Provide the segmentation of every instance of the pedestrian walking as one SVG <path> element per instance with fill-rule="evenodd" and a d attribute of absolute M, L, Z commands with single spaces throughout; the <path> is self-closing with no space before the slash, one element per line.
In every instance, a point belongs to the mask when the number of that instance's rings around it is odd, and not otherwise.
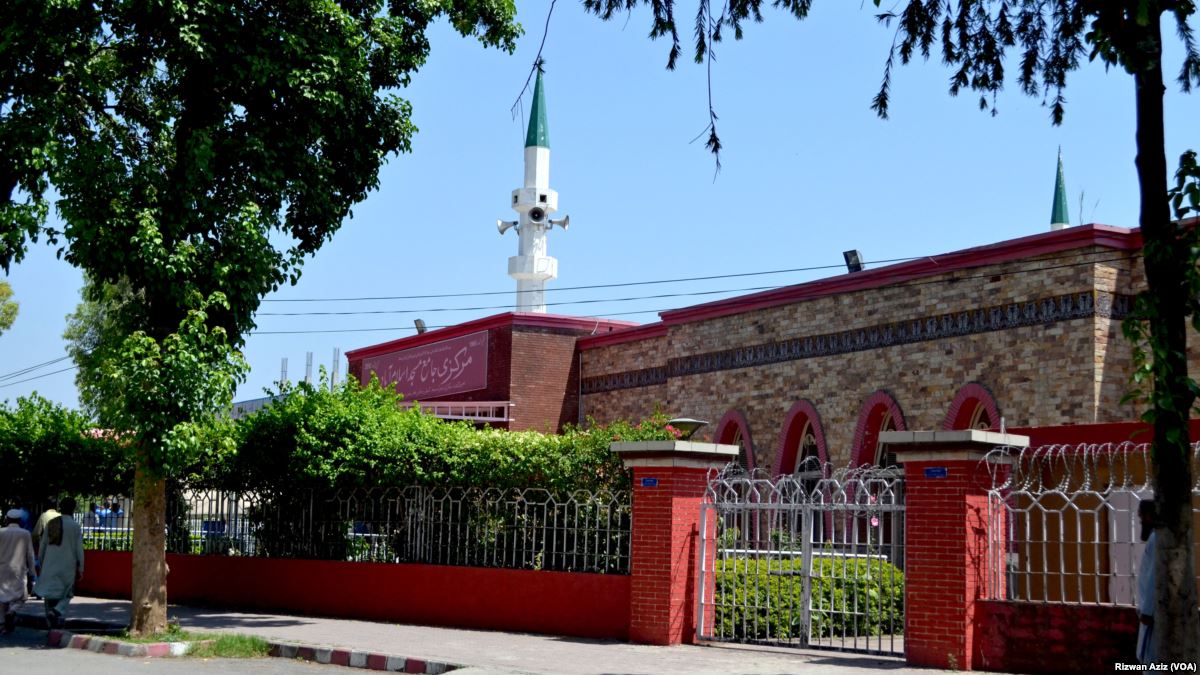
<path fill-rule="evenodd" d="M 14 631 L 16 614 L 27 598 L 27 579 L 33 576 L 35 567 L 31 534 L 20 526 L 22 515 L 20 509 L 11 509 L 5 515 L 5 526 L 0 529 L 0 611 L 3 615 L 3 626 L 0 630 L 0 635 L 6 635 Z"/>
<path fill-rule="evenodd" d="M 32 530 L 32 539 L 35 555 L 37 555 L 40 548 L 40 539 L 47 523 L 60 515 L 54 506 L 50 507 L 39 516 Z M 53 505 L 58 500 L 51 499 L 50 501 Z"/>
<path fill-rule="evenodd" d="M 76 506 L 74 498 L 66 497 L 59 502 L 60 515 L 47 522 L 39 544 L 40 571 L 38 581 L 35 587 L 37 594 L 43 598 L 47 622 L 50 628 L 61 628 L 65 623 L 65 612 L 73 596 L 76 582 L 82 577 L 84 569 L 84 557 L 81 528 L 72 516 Z"/>

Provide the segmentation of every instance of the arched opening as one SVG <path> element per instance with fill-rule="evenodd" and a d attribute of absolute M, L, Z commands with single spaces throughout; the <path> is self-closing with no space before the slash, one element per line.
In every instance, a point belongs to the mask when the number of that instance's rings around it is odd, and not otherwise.
<path fill-rule="evenodd" d="M 793 404 L 785 418 L 780 434 L 780 443 L 774 467 L 774 473 L 792 475 L 798 480 L 807 500 L 820 499 L 814 495 L 822 479 L 827 477 L 828 454 L 822 422 L 815 407 L 810 401 L 802 400 Z M 812 524 L 811 541 L 815 543 L 826 541 L 833 522 L 832 511 L 816 514 Z M 798 533 L 804 528 L 796 511 L 790 524 L 793 533 Z"/>
<path fill-rule="evenodd" d="M 989 389 L 980 383 L 973 382 L 965 385 L 958 391 L 944 420 L 943 428 L 947 430 L 979 429 L 984 430 L 998 429 L 1000 421 L 999 409 L 993 396 Z"/>
<path fill-rule="evenodd" d="M 722 418 L 718 424 L 715 435 L 716 443 L 721 444 L 736 445 L 740 448 L 736 462 L 747 471 L 752 471 L 756 465 L 754 456 L 753 443 L 748 422 L 745 417 L 739 410 L 730 409 Z"/>
<path fill-rule="evenodd" d="M 881 389 L 871 394 L 863 404 L 856 429 L 852 467 L 895 467 L 898 463 L 894 452 L 886 452 L 879 442 L 880 434 L 886 431 L 906 431 L 907 425 L 903 413 L 895 399 L 887 392 Z M 863 545 L 869 550 L 879 549 L 886 550 L 898 547 L 902 553 L 903 531 L 903 517 L 893 512 L 883 512 L 868 518 L 856 518 L 844 528 L 845 535 L 855 548 Z"/>
<path fill-rule="evenodd" d="M 785 418 L 780 435 L 780 444 L 774 468 L 774 474 L 794 474 L 815 464 L 824 465 L 828 460 L 827 448 L 822 424 L 815 407 L 810 401 L 804 400 L 794 403 Z"/>
<path fill-rule="evenodd" d="M 856 428 L 851 465 L 856 467 L 867 465 L 886 467 L 897 465 L 894 453 L 885 453 L 879 443 L 880 434 L 885 431 L 902 431 L 907 430 L 906 422 L 899 406 L 893 397 L 885 390 L 877 390 L 869 397 L 862 407 Z"/>

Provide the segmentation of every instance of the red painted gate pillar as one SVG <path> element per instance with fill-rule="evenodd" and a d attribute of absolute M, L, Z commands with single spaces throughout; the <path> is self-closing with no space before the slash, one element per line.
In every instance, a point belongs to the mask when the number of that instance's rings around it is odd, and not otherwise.
<path fill-rule="evenodd" d="M 998 446 L 1027 447 L 1028 437 L 977 430 L 927 432 L 883 432 L 879 439 L 905 468 L 905 658 L 910 665 L 971 670 L 975 666 L 973 638 L 976 601 L 988 598 L 991 583 L 1003 584 L 1004 575 L 993 573 L 989 565 L 989 541 L 1006 542 L 1007 531 L 1003 519 L 989 519 L 987 500 L 993 473 L 1007 471 L 1007 466 L 984 462 L 985 455 Z"/>
<path fill-rule="evenodd" d="M 705 494 L 709 469 L 723 466 L 737 458 L 738 446 L 682 441 L 613 442 L 611 448 L 633 472 L 631 556 L 630 640 L 635 643 L 666 645 L 695 642 L 696 612 L 697 551 L 701 505 Z M 715 531 L 715 521 L 708 526 Z"/>

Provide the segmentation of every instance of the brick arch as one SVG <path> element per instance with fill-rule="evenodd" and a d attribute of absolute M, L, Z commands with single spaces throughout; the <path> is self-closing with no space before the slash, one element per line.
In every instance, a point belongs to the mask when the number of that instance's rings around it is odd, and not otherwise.
<path fill-rule="evenodd" d="M 991 424 L 989 428 L 994 429 L 998 428 L 1000 419 L 999 409 L 992 392 L 984 385 L 978 382 L 970 382 L 959 389 L 948 411 L 942 427 L 947 430 L 959 430 L 968 428 L 978 409 L 982 407 Z"/>
<path fill-rule="evenodd" d="M 755 469 L 754 447 L 749 424 L 744 414 L 739 409 L 729 409 L 718 423 L 714 437 L 715 442 L 719 444 L 732 444 L 739 431 L 743 448 L 743 464 L 747 470 Z"/>
<path fill-rule="evenodd" d="M 892 395 L 885 390 L 879 389 L 870 395 L 862 406 L 857 423 L 852 447 L 851 466 L 857 467 L 866 464 L 874 464 L 879 431 L 886 415 L 890 414 L 897 431 L 908 430 L 902 410 Z"/>
<path fill-rule="evenodd" d="M 800 435 L 807 424 L 811 424 L 817 447 L 818 455 L 822 465 L 828 461 L 827 446 L 822 422 L 814 405 L 809 400 L 800 400 L 792 405 L 787 414 L 780 431 L 780 441 L 773 469 L 773 474 L 793 473 L 798 462 L 801 439 Z"/>

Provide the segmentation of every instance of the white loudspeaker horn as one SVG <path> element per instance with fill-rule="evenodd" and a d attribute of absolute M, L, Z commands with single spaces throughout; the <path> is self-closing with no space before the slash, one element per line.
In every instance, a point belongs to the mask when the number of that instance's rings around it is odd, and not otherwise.
<path fill-rule="evenodd" d="M 548 221 L 551 226 L 561 226 L 564 231 L 568 229 L 569 223 L 569 214 L 563 218 L 559 220 L 552 219 Z"/>
<path fill-rule="evenodd" d="M 506 221 L 498 219 L 496 222 L 498 231 L 502 236 L 508 229 L 516 227 L 518 225 L 518 221 Z"/>

